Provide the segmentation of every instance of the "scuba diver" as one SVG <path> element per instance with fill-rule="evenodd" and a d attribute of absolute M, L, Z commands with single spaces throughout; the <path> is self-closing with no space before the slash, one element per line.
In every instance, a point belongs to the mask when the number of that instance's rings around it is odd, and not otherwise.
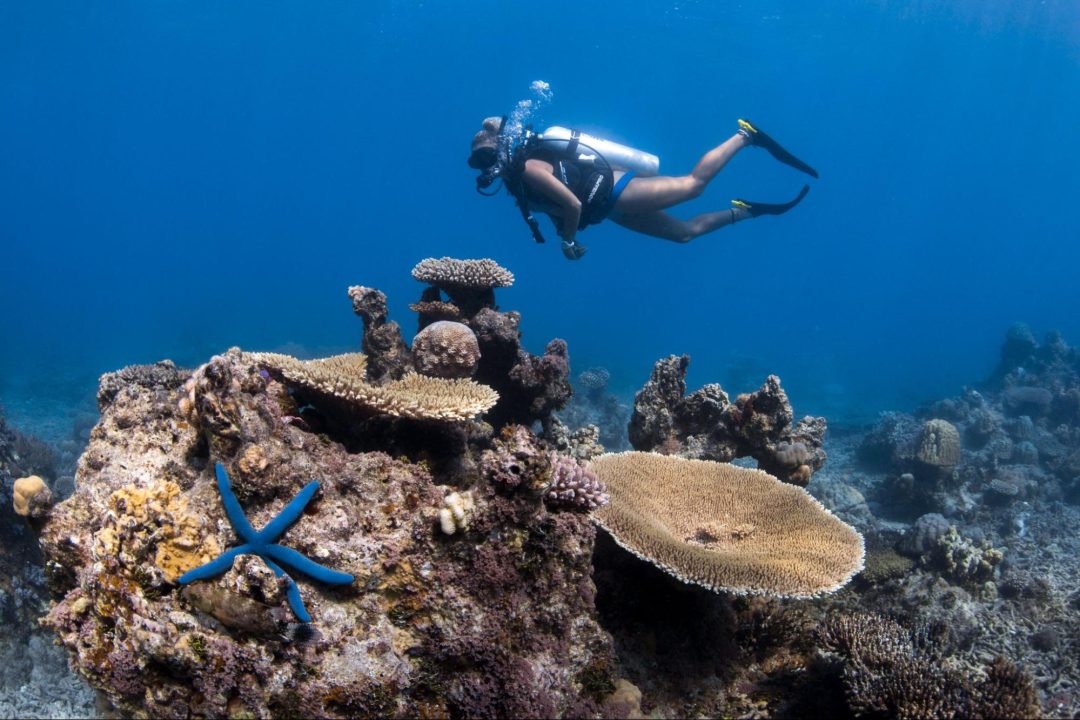
<path fill-rule="evenodd" d="M 806 184 L 794 199 L 776 204 L 734 199 L 730 208 L 681 220 L 665 212 L 668 208 L 699 196 L 709 183 L 737 152 L 748 145 L 763 148 L 778 160 L 816 178 L 818 174 L 812 167 L 795 157 L 754 124 L 740 118 L 737 133 L 704 155 L 687 176 L 658 176 L 659 160 L 655 155 L 557 126 L 536 134 L 530 128 L 508 127 L 507 116 L 484 119 L 481 130 L 473 137 L 468 165 L 481 171 L 476 181 L 479 193 L 494 196 L 498 190 L 487 190 L 500 178 L 514 199 L 536 242 L 545 242 L 532 212 L 533 208 L 550 216 L 562 240 L 562 251 L 568 259 L 579 260 L 588 249 L 577 240 L 577 231 L 607 219 L 639 233 L 681 243 L 748 218 L 783 214 L 798 204 L 810 189 Z"/>

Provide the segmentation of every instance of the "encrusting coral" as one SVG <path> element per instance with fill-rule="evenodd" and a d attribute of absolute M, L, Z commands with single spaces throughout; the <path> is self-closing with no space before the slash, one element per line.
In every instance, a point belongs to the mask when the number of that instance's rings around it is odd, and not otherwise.
<path fill-rule="evenodd" d="M 863 536 L 828 512 L 804 490 L 782 482 L 764 472 L 710 461 L 690 460 L 650 453 L 629 452 L 599 456 L 590 465 L 606 486 L 611 501 L 594 512 L 592 517 L 624 548 L 682 580 L 714 590 L 743 594 L 767 594 L 785 597 L 812 597 L 840 589 L 863 567 Z"/>

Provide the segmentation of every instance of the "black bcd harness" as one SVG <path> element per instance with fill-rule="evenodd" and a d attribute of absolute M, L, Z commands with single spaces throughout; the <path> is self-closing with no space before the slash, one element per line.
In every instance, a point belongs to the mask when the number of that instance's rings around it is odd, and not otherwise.
<path fill-rule="evenodd" d="M 525 140 L 502 167 L 483 173 L 477 180 L 477 190 L 485 195 L 484 189 L 491 185 L 497 177 L 501 177 L 507 190 L 515 199 L 516 204 L 535 241 L 541 243 L 546 241 L 529 206 L 528 192 L 524 182 L 525 163 L 529 159 L 542 159 L 552 164 L 557 178 L 578 198 L 582 205 L 579 230 L 603 220 L 607 211 L 606 202 L 613 186 L 613 170 L 601 154 L 580 140 L 580 132 L 575 129 L 564 147 L 557 147 L 563 140 L 546 140 L 526 129 Z"/>

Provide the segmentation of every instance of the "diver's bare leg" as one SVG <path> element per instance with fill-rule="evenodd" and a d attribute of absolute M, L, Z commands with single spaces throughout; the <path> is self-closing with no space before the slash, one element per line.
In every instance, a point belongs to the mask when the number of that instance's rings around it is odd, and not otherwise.
<path fill-rule="evenodd" d="M 674 205 L 699 196 L 708 184 L 736 153 L 751 142 L 745 137 L 737 133 L 720 145 L 705 154 L 698 162 L 690 174 L 684 176 L 634 177 L 623 190 L 615 205 L 616 211 L 628 214 L 648 213 L 665 209 Z"/>
<path fill-rule="evenodd" d="M 749 211 L 736 207 L 730 209 L 697 215 L 689 220 L 681 220 L 661 211 L 633 214 L 613 215 L 610 219 L 622 226 L 640 233 L 679 243 L 686 243 L 697 237 L 750 217 Z"/>

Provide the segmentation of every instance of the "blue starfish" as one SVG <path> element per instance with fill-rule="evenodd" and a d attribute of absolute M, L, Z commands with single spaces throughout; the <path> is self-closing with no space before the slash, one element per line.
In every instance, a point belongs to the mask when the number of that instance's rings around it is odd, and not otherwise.
<path fill-rule="evenodd" d="M 286 579 L 288 601 L 296 617 L 303 623 L 311 623 L 311 617 L 305 608 L 295 581 L 278 563 L 320 582 L 335 585 L 352 583 L 354 579 L 352 575 L 327 568 L 311 560 L 294 550 L 274 543 L 288 527 L 297 520 L 319 487 L 318 481 L 309 482 L 289 504 L 260 531 L 255 531 L 247 519 L 236 496 L 231 489 L 229 477 L 219 462 L 215 467 L 217 482 L 227 516 L 243 544 L 231 548 L 215 559 L 182 575 L 177 582 L 183 584 L 213 578 L 229 570 L 237 556 L 244 554 L 258 554 L 277 577 Z"/>

